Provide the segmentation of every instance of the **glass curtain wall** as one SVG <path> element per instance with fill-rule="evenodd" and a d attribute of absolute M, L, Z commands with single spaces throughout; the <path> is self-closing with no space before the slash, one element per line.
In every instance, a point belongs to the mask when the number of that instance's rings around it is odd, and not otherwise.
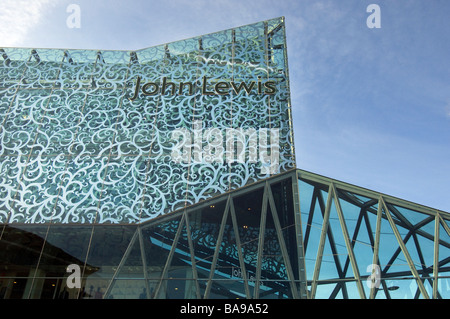
<path fill-rule="evenodd" d="M 2 275 L 1 290 L 3 298 L 139 298 L 188 299 L 217 298 L 241 299 L 248 298 L 371 299 L 448 299 L 450 295 L 450 214 L 300 170 L 293 170 L 193 206 L 187 207 L 139 225 L 81 225 L 63 226 L 21 225 L 5 227 L 1 244 Z M 81 289 L 68 287 L 70 273 L 66 268 L 69 263 L 79 265 L 81 269 Z"/>

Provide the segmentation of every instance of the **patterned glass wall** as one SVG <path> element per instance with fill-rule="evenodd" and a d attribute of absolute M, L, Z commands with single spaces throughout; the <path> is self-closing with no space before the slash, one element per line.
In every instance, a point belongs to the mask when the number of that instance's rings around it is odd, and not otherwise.
<path fill-rule="evenodd" d="M 0 48 L 0 223 L 61 223 L 136 224 L 201 201 L 295 167 L 285 40 L 284 21 L 280 18 L 137 51 L 108 51 Z"/>

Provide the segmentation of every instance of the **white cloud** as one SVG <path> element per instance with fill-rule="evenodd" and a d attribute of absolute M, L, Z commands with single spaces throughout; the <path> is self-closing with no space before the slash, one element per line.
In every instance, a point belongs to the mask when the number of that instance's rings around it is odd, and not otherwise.
<path fill-rule="evenodd" d="M 46 8 L 50 5 L 55 3 L 55 0 L 36 0 L 32 1 L 24 0 L 2 0 L 0 3 L 0 19 L 2 27 L 0 29 L 0 46 L 10 47 L 21 46 L 21 44 L 26 37 L 28 32 L 40 22 L 42 18 Z"/>

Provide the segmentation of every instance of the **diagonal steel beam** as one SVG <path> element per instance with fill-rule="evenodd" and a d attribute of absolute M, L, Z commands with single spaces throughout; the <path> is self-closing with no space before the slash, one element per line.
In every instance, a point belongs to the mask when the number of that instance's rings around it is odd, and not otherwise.
<path fill-rule="evenodd" d="M 314 270 L 313 277 L 311 285 L 311 298 L 314 300 L 317 288 L 317 283 L 320 271 L 325 243 L 326 237 L 327 231 L 328 233 L 329 218 L 331 206 L 332 197 L 331 190 L 331 185 L 329 188 L 323 221 L 320 240 L 319 239 L 319 244 L 317 253 L 316 262 Z"/>
<path fill-rule="evenodd" d="M 118 266 L 115 271 L 106 289 L 105 293 L 103 297 L 107 299 L 112 289 L 112 285 L 115 283 L 117 275 L 118 275 L 126 261 L 131 251 L 132 250 L 138 236 L 138 229 L 136 229 L 125 252 L 121 259 Z"/>
<path fill-rule="evenodd" d="M 382 196 L 381 197 L 381 202 L 386 213 L 387 218 L 395 236 L 402 252 L 403 252 L 411 271 L 417 283 L 419 289 L 425 299 L 429 299 L 429 296 L 418 273 L 416 269 L 409 253 L 398 230 L 392 217 Z"/>
<path fill-rule="evenodd" d="M 185 213 L 186 217 L 185 221 L 186 225 L 186 233 L 188 240 L 188 244 L 190 252 L 191 264 L 192 269 L 193 281 L 195 285 L 196 293 L 196 298 L 200 300 L 200 289 L 198 281 L 198 277 L 196 265 L 195 254 L 191 234 L 191 230 L 189 220 L 189 216 L 186 211 Z"/>
<path fill-rule="evenodd" d="M 233 198 L 231 198 L 230 207 L 230 211 L 232 220 L 233 228 L 236 238 L 235 237 L 238 254 L 239 261 L 241 269 L 242 276 L 244 283 L 244 287 L 247 299 L 251 298 L 248 282 L 247 273 L 245 265 L 244 257 L 243 256 L 241 243 L 239 234 L 239 230 L 234 205 Z"/>
<path fill-rule="evenodd" d="M 292 176 L 291 181 L 293 201 L 294 211 L 295 229 L 297 246 L 298 270 L 298 275 L 300 280 L 299 291 L 299 298 L 304 299 L 308 299 L 307 278 L 306 274 L 305 253 L 306 246 L 303 240 L 303 232 L 301 216 L 299 189 L 299 185 L 297 171 Z M 312 206 L 316 204 L 311 203 Z M 307 225 L 308 229 L 311 227 Z M 306 240 L 306 233 L 305 238 Z"/>
<path fill-rule="evenodd" d="M 439 264 L 439 249 L 440 227 L 440 217 L 438 212 L 435 217 L 434 241 L 434 245 L 433 274 L 433 293 L 432 297 L 433 299 L 437 299 L 438 293 L 438 286 Z"/>
<path fill-rule="evenodd" d="M 220 247 L 222 244 L 223 235 L 225 227 L 227 220 L 230 204 L 231 199 L 231 195 L 228 195 L 228 196 L 225 209 L 223 215 L 219 232 L 216 244 L 216 248 L 215 251 L 211 265 L 210 273 L 207 285 L 205 291 L 204 295 L 204 299 L 208 299 L 209 298 L 209 294 L 212 286 L 213 276 L 214 278 L 215 269 L 219 254 L 220 251 Z"/>
<path fill-rule="evenodd" d="M 379 251 L 380 235 L 381 231 L 382 211 L 381 196 L 379 196 L 377 211 L 376 227 L 373 251 L 372 267 L 376 264 L 379 268 Z M 375 298 L 376 290 L 377 286 L 373 283 L 372 283 L 370 291 L 370 299 L 374 299 Z M 381 276 L 381 272 L 380 270 L 380 274 Z M 373 268 L 372 271 L 374 270 Z"/>
<path fill-rule="evenodd" d="M 143 239 L 142 231 L 140 226 L 139 225 L 137 229 L 138 233 L 138 237 L 140 250 L 141 255 L 142 265 L 144 272 L 144 277 L 146 290 L 147 298 L 149 299 L 151 298 L 150 291 L 149 281 L 147 268 L 147 264 L 145 252 L 145 247 Z"/>
<path fill-rule="evenodd" d="M 166 278 L 172 261 L 173 256 L 174 256 L 177 244 L 181 235 L 182 229 L 185 224 L 185 214 L 183 213 L 181 217 L 181 219 L 178 226 L 177 232 L 173 240 L 171 249 L 167 258 L 165 266 L 161 275 L 161 278 L 159 279 L 159 283 L 155 291 L 155 298 L 159 298 L 160 291 L 163 284 L 163 282 Z"/>
<path fill-rule="evenodd" d="M 295 283 L 295 279 L 290 261 L 289 256 L 285 243 L 278 215 L 270 185 L 267 184 L 268 191 L 269 203 L 273 220 L 275 227 L 281 251 L 286 268 L 287 275 L 290 283 L 291 289 L 292 294 L 294 299 L 298 299 L 298 295 Z"/>
<path fill-rule="evenodd" d="M 333 183 L 331 183 L 330 186 L 334 196 L 335 204 L 340 223 L 341 228 L 350 260 L 355 278 L 359 294 L 362 299 L 366 299 L 365 293 L 362 284 L 358 267 L 354 253 L 352 244 L 351 243 L 348 231 L 343 214 L 337 193 L 336 189 Z"/>
<path fill-rule="evenodd" d="M 261 277 L 261 273 L 262 259 L 264 244 L 265 227 L 267 214 L 268 198 L 267 192 L 268 184 L 266 180 L 262 201 L 262 206 L 260 222 L 260 229 L 258 245 L 257 261 L 256 272 L 256 279 L 254 289 L 254 293 L 253 298 L 258 300 L 259 296 L 259 289 Z"/>

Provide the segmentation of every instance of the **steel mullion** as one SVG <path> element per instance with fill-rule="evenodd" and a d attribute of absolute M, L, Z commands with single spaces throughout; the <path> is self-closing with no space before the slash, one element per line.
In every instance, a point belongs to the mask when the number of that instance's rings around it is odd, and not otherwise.
<path fill-rule="evenodd" d="M 180 237 L 181 236 L 182 228 L 184 224 L 185 219 L 185 215 L 183 214 L 182 214 L 178 228 L 174 239 L 172 243 L 172 246 L 167 259 L 166 262 L 165 266 L 161 275 L 160 281 L 155 292 L 155 298 L 159 298 L 159 295 L 162 284 L 165 279 L 166 275 L 167 277 L 168 270 L 172 261 L 173 256 Z"/>
<path fill-rule="evenodd" d="M 136 240 L 138 232 L 138 230 L 136 229 L 124 254 L 119 264 L 110 281 L 103 297 L 105 298 L 109 295 L 113 282 L 115 282 L 116 278 L 118 274 L 122 268 L 130 253 Z"/>
<path fill-rule="evenodd" d="M 147 269 L 147 265 L 145 253 L 145 248 L 142 233 L 141 227 L 139 225 L 137 229 L 138 233 L 138 236 L 140 248 L 144 276 L 147 298 L 151 297 L 150 292 L 149 282 Z"/>
<path fill-rule="evenodd" d="M 189 216 L 185 210 L 186 220 L 185 218 L 186 228 L 186 232 L 188 240 L 188 245 L 190 250 L 190 254 L 192 270 L 193 281 L 194 281 L 196 291 L 196 295 L 197 299 L 200 299 L 200 290 L 198 280 L 197 270 L 196 265 L 195 256 L 191 235 L 189 220 Z"/>
<path fill-rule="evenodd" d="M 265 227 L 267 211 L 268 198 L 267 197 L 267 190 L 268 184 L 266 180 L 263 194 L 262 203 L 262 207 L 260 221 L 260 230 L 258 244 L 257 264 L 256 269 L 256 279 L 254 289 L 254 293 L 253 298 L 258 300 L 259 296 L 259 290 L 261 274 L 262 259 L 265 233 Z"/>
<path fill-rule="evenodd" d="M 231 198 L 230 205 L 230 211 L 232 220 L 233 228 L 235 233 L 237 250 L 238 250 L 238 255 L 240 266 L 242 270 L 243 271 L 241 271 L 244 283 L 244 287 L 247 299 L 251 298 L 248 284 L 248 280 L 246 270 L 244 259 L 242 252 L 242 248 L 240 240 L 239 231 L 234 205 L 233 198 Z"/>
<path fill-rule="evenodd" d="M 419 240 L 417 234 L 417 232 L 414 232 L 412 236 L 417 251 L 421 266 L 422 266 L 422 272 L 423 276 L 429 277 L 429 275 L 431 272 L 429 269 L 429 267 L 426 267 L 426 262 L 422 252 L 422 248 L 421 248 Z M 431 281 L 430 285 L 433 286 L 433 280 L 432 282 L 431 278 L 429 278 L 425 280 Z M 432 219 L 436 219 L 436 216 L 435 218 Z"/>
<path fill-rule="evenodd" d="M 345 274 L 342 267 L 337 249 L 335 239 L 334 241 L 333 229 L 330 227 L 328 227 L 327 232 L 328 239 L 330 246 L 331 251 L 332 253 L 332 257 L 334 260 L 336 268 L 336 270 L 339 276 L 339 279 L 343 279 L 345 278 Z M 322 218 L 325 214 L 324 212 L 325 210 L 323 201 L 323 197 L 319 189 L 318 195 L 319 205 L 321 209 L 322 214 Z M 347 295 L 347 287 L 342 285 L 343 289 L 343 293 L 346 297 Z M 330 208 L 330 213 L 331 211 L 331 206 Z"/>
<path fill-rule="evenodd" d="M 304 245 L 306 251 L 308 245 L 310 232 L 311 230 L 313 217 L 316 203 L 318 200 L 318 194 L 317 194 L 320 190 L 316 187 L 315 186 L 312 195 L 311 202 L 309 206 L 310 208 L 308 215 L 307 227 L 305 232 L 305 236 Z"/>
<path fill-rule="evenodd" d="M 228 197 L 222 219 L 216 244 L 216 248 L 215 251 L 211 265 L 210 274 L 204 295 L 204 299 L 208 299 L 213 279 L 217 261 L 220 250 L 220 247 L 222 243 L 223 235 L 228 214 L 230 203 L 231 195 L 228 195 Z"/>
<path fill-rule="evenodd" d="M 402 213 L 400 213 L 395 204 L 392 204 L 388 202 L 386 205 L 390 210 L 391 214 L 398 218 L 399 222 L 397 224 L 409 230 L 414 230 L 417 228 L 409 221 L 408 221 L 406 217 L 404 217 Z"/>
<path fill-rule="evenodd" d="M 353 273 L 357 281 L 357 285 L 358 289 L 361 299 L 366 299 L 365 293 L 362 285 L 359 271 L 355 256 L 354 255 L 353 248 L 350 239 L 348 231 L 343 214 L 340 204 L 336 189 L 332 182 L 330 186 L 334 195 L 335 204 L 340 223 L 345 242 L 347 249 L 348 256 L 350 259 L 351 264 L 353 269 Z"/>
<path fill-rule="evenodd" d="M 435 221 L 435 216 L 430 216 L 430 217 L 415 225 L 416 229 L 415 230 L 415 234 L 419 235 L 424 238 L 431 240 L 429 241 L 434 241 L 434 234 L 432 234 L 426 231 L 421 229 L 421 228 L 427 224 Z M 447 248 L 450 248 L 450 243 L 446 243 L 440 242 L 440 244 Z"/>
<path fill-rule="evenodd" d="M 393 254 L 390 259 L 387 263 L 385 268 L 384 268 L 383 272 L 387 274 L 388 271 L 394 263 L 394 262 L 400 254 L 402 252 L 402 248 L 399 246 Z M 410 231 L 407 233 L 402 241 L 405 244 L 409 239 L 412 236 L 413 232 L 412 230 L 408 230 Z M 388 210 L 386 213 L 386 217 L 389 213 L 389 212 Z M 393 222 L 395 223 L 394 219 Z M 387 205 L 386 208 L 387 210 Z"/>
<path fill-rule="evenodd" d="M 434 241 L 434 248 L 433 269 L 433 279 L 434 277 L 433 286 L 433 291 L 432 298 L 437 300 L 438 296 L 438 286 L 439 264 L 439 250 L 440 228 L 440 217 L 438 212 L 435 217 Z"/>
<path fill-rule="evenodd" d="M 381 196 L 381 200 L 384 208 L 385 209 L 387 218 L 390 224 L 395 236 L 402 251 L 406 259 L 412 273 L 416 280 L 419 289 L 425 299 L 429 299 L 428 293 L 427 292 L 416 269 L 408 251 L 404 243 L 398 230 L 387 206 L 382 197 Z"/>
<path fill-rule="evenodd" d="M 351 244 L 351 245 L 353 249 L 355 245 L 361 228 L 362 221 L 364 218 L 365 209 L 363 208 L 361 208 L 359 214 L 355 227 L 355 229 L 352 237 Z M 345 262 L 343 271 L 346 273 L 350 262 L 350 258 L 348 257 L 347 257 Z"/>
<path fill-rule="evenodd" d="M 380 195 L 378 202 L 377 212 L 376 227 L 374 244 L 373 248 L 373 252 L 372 267 L 376 264 L 379 268 L 379 250 L 380 236 L 381 231 L 382 213 L 382 208 L 381 197 Z M 376 288 L 374 284 L 372 283 L 370 291 L 370 299 L 374 299 L 375 298 Z M 380 277 L 381 275 L 381 266 L 379 269 L 380 271 Z M 373 273 L 373 268 L 372 271 Z"/>
<path fill-rule="evenodd" d="M 277 234 L 278 239 L 281 250 L 282 255 L 286 266 L 286 269 L 292 292 L 294 299 L 298 299 L 298 295 L 295 286 L 295 278 L 293 274 L 292 267 L 290 261 L 289 256 L 284 240 L 279 220 L 270 185 L 268 185 L 268 195 L 269 203 L 273 220 Z"/>
<path fill-rule="evenodd" d="M 311 285 L 311 298 L 315 298 L 317 287 L 318 276 L 319 276 L 321 264 L 323 256 L 323 252 L 325 244 L 326 236 L 328 230 L 329 218 L 330 213 L 332 196 L 331 193 L 331 185 L 329 188 L 323 221 L 320 240 L 319 239 L 319 244 L 317 253 L 316 262 L 314 270 L 313 277 Z"/>

